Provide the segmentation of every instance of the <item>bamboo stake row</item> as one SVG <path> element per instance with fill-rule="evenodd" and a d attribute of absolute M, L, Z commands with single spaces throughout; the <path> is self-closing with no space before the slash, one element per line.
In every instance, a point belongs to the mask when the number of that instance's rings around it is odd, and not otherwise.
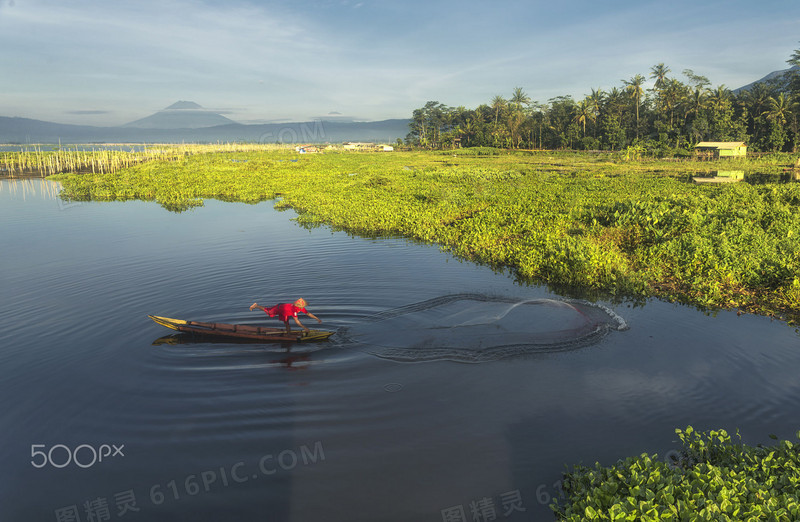
<path fill-rule="evenodd" d="M 226 152 L 252 152 L 274 150 L 288 147 L 272 144 L 244 143 L 231 142 L 210 144 L 161 144 L 142 146 L 140 151 L 132 147 L 129 151 L 104 149 L 82 149 L 77 146 L 73 149 L 60 148 L 51 151 L 43 150 L 40 145 L 14 152 L 0 152 L 0 176 L 31 175 L 39 175 L 43 177 L 62 172 L 90 171 L 94 173 L 111 173 L 145 162 L 154 160 L 171 161 L 195 154 Z"/>

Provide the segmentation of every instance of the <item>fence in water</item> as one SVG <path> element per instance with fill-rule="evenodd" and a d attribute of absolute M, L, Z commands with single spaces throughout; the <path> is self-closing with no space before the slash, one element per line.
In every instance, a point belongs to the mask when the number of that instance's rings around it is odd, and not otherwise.
<path fill-rule="evenodd" d="M 214 144 L 170 144 L 136 145 L 90 148 L 76 145 L 71 148 L 58 146 L 49 151 L 45 146 L 39 145 L 14 151 L 0 152 L 0 176 L 14 177 L 19 176 L 39 176 L 43 177 L 63 172 L 77 172 L 110 173 L 142 163 L 155 160 L 166 161 L 174 161 L 190 155 L 207 153 L 268 151 L 289 147 L 285 145 L 250 143 L 218 143 Z"/>

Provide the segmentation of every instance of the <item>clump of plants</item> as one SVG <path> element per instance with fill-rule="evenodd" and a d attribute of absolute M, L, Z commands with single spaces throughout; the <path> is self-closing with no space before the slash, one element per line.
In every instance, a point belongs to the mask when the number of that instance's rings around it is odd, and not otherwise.
<path fill-rule="evenodd" d="M 785 439 L 772 446 L 749 446 L 732 440 L 724 429 L 698 433 L 690 426 L 684 430 L 676 429 L 683 446 L 680 456 L 670 463 L 646 454 L 629 458 L 607 467 L 596 464 L 593 468 L 578 466 L 564 476 L 562 485 L 566 500 L 550 505 L 559 521 L 699 521 L 800 520 L 800 447 Z"/>

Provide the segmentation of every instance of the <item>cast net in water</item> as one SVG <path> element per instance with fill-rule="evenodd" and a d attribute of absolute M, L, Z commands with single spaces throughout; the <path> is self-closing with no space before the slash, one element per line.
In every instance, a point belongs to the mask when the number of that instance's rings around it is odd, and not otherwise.
<path fill-rule="evenodd" d="M 350 327 L 342 334 L 350 340 L 366 347 L 367 351 L 383 358 L 408 362 L 442 360 L 466 362 L 482 362 L 522 356 L 574 350 L 596 344 L 611 331 L 627 329 L 627 325 L 621 317 L 607 307 L 579 300 L 539 299 L 524 299 L 478 294 L 456 294 L 436 298 L 379 313 L 369 317 L 363 323 Z"/>

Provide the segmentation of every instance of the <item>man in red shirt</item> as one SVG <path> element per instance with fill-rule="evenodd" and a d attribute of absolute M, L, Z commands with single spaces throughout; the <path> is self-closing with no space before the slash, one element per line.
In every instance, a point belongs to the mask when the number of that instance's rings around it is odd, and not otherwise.
<path fill-rule="evenodd" d="M 284 322 L 286 333 L 291 333 L 291 329 L 289 323 L 290 316 L 306 333 L 310 330 L 299 321 L 297 313 L 303 313 L 321 323 L 322 321 L 314 315 L 306 310 L 307 303 L 302 297 L 293 303 L 280 303 L 271 307 L 263 307 L 254 302 L 250 307 L 251 311 L 257 308 L 261 309 L 271 317 L 278 316 L 279 319 Z"/>

